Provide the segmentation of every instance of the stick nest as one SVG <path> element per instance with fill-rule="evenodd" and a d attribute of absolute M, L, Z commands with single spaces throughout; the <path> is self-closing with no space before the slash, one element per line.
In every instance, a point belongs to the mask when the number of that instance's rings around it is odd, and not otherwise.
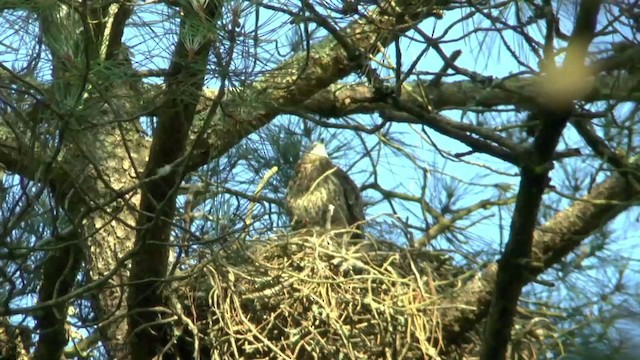
<path fill-rule="evenodd" d="M 194 267 L 188 281 L 177 282 L 171 291 L 182 304 L 191 304 L 179 309 L 187 333 L 191 334 L 188 347 L 190 352 L 198 351 L 203 358 L 283 358 L 306 359 L 437 358 L 441 343 L 439 317 L 442 294 L 460 286 L 463 275 L 447 255 L 425 251 L 407 250 L 390 243 L 372 240 L 347 240 L 350 234 L 340 233 L 316 234 L 305 231 L 235 244 L 224 248 L 204 263 Z"/>

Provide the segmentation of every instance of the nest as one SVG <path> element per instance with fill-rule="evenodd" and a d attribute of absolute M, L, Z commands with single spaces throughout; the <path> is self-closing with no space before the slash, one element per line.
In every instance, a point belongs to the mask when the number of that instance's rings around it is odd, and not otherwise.
<path fill-rule="evenodd" d="M 371 239 L 349 240 L 349 234 L 339 233 L 317 234 L 300 232 L 230 245 L 193 269 L 189 280 L 172 287 L 172 297 L 185 329 L 182 335 L 182 351 L 199 354 L 201 358 L 292 359 L 392 359 L 410 358 L 436 359 L 443 346 L 439 316 L 444 292 L 450 293 L 459 286 L 463 274 L 445 254 L 414 250 L 409 251 L 392 244 Z"/>

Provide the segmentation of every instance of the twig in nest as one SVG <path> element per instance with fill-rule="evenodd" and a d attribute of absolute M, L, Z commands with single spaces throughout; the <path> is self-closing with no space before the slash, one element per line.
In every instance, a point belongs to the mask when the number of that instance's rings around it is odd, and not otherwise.
<path fill-rule="evenodd" d="M 276 174 L 278 170 L 278 166 L 274 166 L 264 175 L 253 194 L 253 198 L 256 199 L 263 189 L 270 178 Z M 252 215 L 256 204 L 256 200 L 252 200 L 250 204 L 248 210 L 247 215 L 245 219 L 245 224 L 246 226 L 245 233 L 248 232 L 248 228 L 252 223 Z"/>

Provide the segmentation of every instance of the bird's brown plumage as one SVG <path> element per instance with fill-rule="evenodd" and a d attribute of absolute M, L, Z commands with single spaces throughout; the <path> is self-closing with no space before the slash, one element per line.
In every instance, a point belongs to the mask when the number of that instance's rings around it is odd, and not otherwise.
<path fill-rule="evenodd" d="M 287 209 L 295 229 L 308 228 L 320 228 L 330 230 L 345 229 L 356 225 L 357 229 L 361 230 L 361 223 L 365 220 L 362 200 L 357 186 L 347 173 L 334 164 L 328 156 L 323 144 L 317 142 L 309 152 L 302 157 L 296 166 L 294 175 L 287 188 L 286 201 Z"/>

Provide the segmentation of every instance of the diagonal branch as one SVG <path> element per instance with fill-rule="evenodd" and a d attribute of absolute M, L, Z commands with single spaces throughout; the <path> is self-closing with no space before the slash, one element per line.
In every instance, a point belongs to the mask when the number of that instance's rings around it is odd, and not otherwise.
<path fill-rule="evenodd" d="M 434 13 L 427 7 L 407 15 L 401 13 L 402 5 L 398 4 L 400 9 L 375 10 L 366 18 L 355 20 L 339 32 L 341 36 L 348 39 L 355 49 L 350 52 L 363 55 L 355 59 L 347 54 L 342 45 L 331 36 L 311 47 L 307 53 L 301 53 L 281 64 L 243 92 L 224 101 L 221 105 L 221 109 L 205 130 L 208 144 L 202 144 L 197 149 L 196 156 L 190 161 L 189 169 L 195 169 L 205 164 L 212 158 L 216 158 L 224 154 L 232 147 L 248 136 L 267 124 L 286 109 L 295 107 L 304 102 L 320 91 L 357 70 L 362 69 L 362 59 L 367 59 L 377 54 L 401 34 L 411 30 L 413 26 Z M 251 99 L 251 108 L 247 110 L 246 99 Z M 195 134 L 203 124 L 194 127 Z"/>
<path fill-rule="evenodd" d="M 640 187 L 634 186 L 626 176 L 617 173 L 593 187 L 589 194 L 576 201 L 570 206 L 557 214 L 534 232 L 532 257 L 534 262 L 542 264 L 541 268 L 533 269 L 525 283 L 529 283 L 535 277 L 559 262 L 594 232 L 601 229 L 602 225 L 610 221 L 637 203 L 640 198 Z M 457 343 L 463 339 L 465 333 L 474 328 L 488 315 L 492 294 L 497 294 L 496 280 L 497 264 L 493 263 L 473 280 L 466 284 L 464 288 L 455 293 L 455 298 L 450 301 L 460 306 L 453 309 L 448 309 L 440 314 L 443 331 L 443 342 L 452 345 Z"/>
<path fill-rule="evenodd" d="M 522 151 L 523 147 L 502 136 L 491 130 L 476 126 L 459 122 L 452 121 L 442 115 L 436 114 L 432 114 L 422 109 L 398 102 L 393 106 L 401 111 L 385 110 L 381 111 L 381 116 L 392 121 L 422 124 L 428 126 L 441 134 L 457 139 L 477 152 L 488 154 L 509 163 L 517 165 L 519 161 L 517 155 Z"/>

